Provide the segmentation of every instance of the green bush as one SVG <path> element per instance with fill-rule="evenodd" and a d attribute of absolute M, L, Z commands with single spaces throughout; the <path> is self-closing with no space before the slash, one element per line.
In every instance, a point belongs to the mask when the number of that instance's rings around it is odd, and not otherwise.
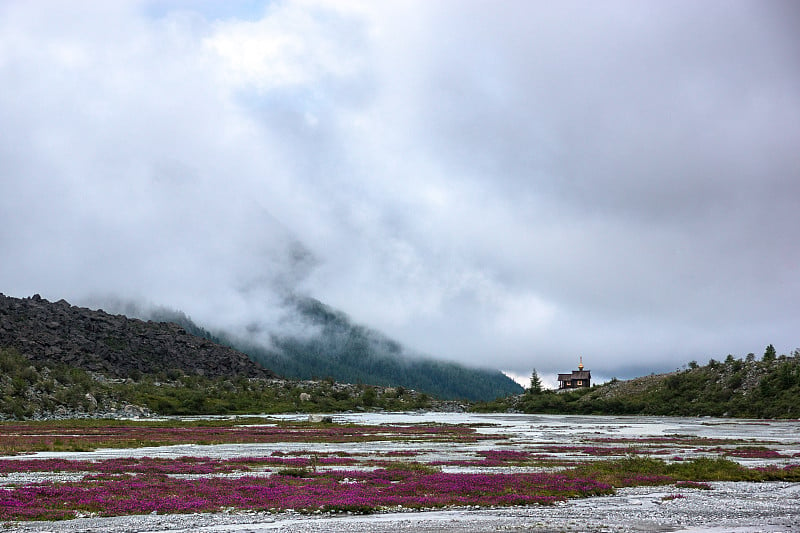
<path fill-rule="evenodd" d="M 757 472 L 749 470 L 738 463 L 728 459 L 716 457 L 714 458 L 698 458 L 683 462 L 676 462 L 669 465 L 665 471 L 680 480 L 703 481 L 756 481 L 759 477 Z"/>

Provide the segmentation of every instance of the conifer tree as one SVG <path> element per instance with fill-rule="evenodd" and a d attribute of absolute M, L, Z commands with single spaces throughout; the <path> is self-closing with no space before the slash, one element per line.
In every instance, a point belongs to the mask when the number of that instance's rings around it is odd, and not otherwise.
<path fill-rule="evenodd" d="M 766 348 L 765 352 L 762 359 L 764 361 L 774 361 L 776 358 L 776 351 L 773 345 L 769 344 Z"/>
<path fill-rule="evenodd" d="M 533 369 L 530 380 L 530 388 L 527 390 L 532 394 L 538 394 L 542 393 L 542 386 L 541 381 L 536 370 L 537 369 Z"/>

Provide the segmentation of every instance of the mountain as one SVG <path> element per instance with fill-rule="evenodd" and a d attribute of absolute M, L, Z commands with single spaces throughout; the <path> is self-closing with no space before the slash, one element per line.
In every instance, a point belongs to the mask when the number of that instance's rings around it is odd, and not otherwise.
<path fill-rule="evenodd" d="M 372 329 L 353 323 L 347 315 L 315 299 L 306 297 L 291 297 L 285 303 L 308 328 L 309 332 L 301 336 L 273 332 L 269 346 L 236 338 L 225 332 L 211 333 L 196 324 L 183 313 L 161 309 L 149 315 L 178 323 L 191 332 L 230 346 L 250 356 L 253 360 L 283 376 L 294 379 L 331 378 L 339 382 L 358 383 L 381 386 L 398 386 L 423 392 L 441 399 L 460 399 L 472 401 L 485 401 L 522 392 L 522 387 L 498 370 L 473 368 L 455 363 L 426 358 L 409 352 L 398 342 Z"/>
<path fill-rule="evenodd" d="M 800 350 L 795 350 L 791 356 L 777 356 L 770 344 L 760 361 L 751 353 L 743 359 L 730 355 L 723 361 L 710 360 L 704 367 L 692 361 L 684 370 L 662 374 L 655 374 L 623 381 L 616 380 L 589 388 L 560 393 L 553 391 L 531 392 L 479 406 L 479 410 L 494 411 L 514 410 L 532 413 L 651 415 L 686 416 L 725 416 L 751 418 L 800 418 Z"/>
<path fill-rule="evenodd" d="M 174 323 L 145 321 L 74 306 L 63 300 L 50 302 L 36 295 L 30 298 L 17 299 L 0 294 L 0 348 L 12 348 L 31 361 L 40 363 L 55 362 L 113 377 L 129 377 L 142 374 L 177 373 L 210 377 L 235 376 L 274 378 L 274 373 L 254 362 L 244 354 L 210 340 L 190 334 L 185 329 Z"/>
<path fill-rule="evenodd" d="M 113 377 L 129 377 L 144 374 L 174 373 L 196 374 L 212 378 L 228 376 L 271 377 L 278 375 L 291 379 L 331 379 L 338 382 L 412 389 L 445 400 L 487 401 L 522 392 L 522 387 L 497 370 L 471 368 L 456 363 L 424 358 L 409 352 L 399 343 L 374 330 L 355 324 L 344 314 L 312 298 L 296 297 L 287 300 L 287 306 L 309 328 L 309 334 L 298 336 L 277 332 L 272 334 L 269 345 L 242 340 L 224 331 L 213 333 L 194 322 L 184 313 L 161 308 L 145 311 L 132 304 L 110 300 L 108 308 L 125 315 L 73 306 L 63 300 L 50 302 L 36 295 L 30 298 L 17 299 L 0 294 L 0 348 L 13 348 L 33 362 L 55 361 Z"/>

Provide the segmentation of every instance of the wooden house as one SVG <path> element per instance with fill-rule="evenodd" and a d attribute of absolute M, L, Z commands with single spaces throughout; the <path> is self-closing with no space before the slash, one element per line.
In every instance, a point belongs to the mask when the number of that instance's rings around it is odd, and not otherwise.
<path fill-rule="evenodd" d="M 582 356 L 578 366 L 578 370 L 575 370 L 570 373 L 558 374 L 559 390 L 567 390 L 579 388 L 587 388 L 591 386 L 591 374 L 589 370 L 584 370 L 584 366 L 582 363 Z"/>

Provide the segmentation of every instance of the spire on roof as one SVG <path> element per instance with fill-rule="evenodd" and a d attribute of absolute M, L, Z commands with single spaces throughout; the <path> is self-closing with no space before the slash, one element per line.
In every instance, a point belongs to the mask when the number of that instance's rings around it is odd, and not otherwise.
<path fill-rule="evenodd" d="M 579 371 L 582 371 L 584 367 L 583 363 L 582 362 L 582 356 L 580 356 L 580 361 L 578 367 Z"/>

